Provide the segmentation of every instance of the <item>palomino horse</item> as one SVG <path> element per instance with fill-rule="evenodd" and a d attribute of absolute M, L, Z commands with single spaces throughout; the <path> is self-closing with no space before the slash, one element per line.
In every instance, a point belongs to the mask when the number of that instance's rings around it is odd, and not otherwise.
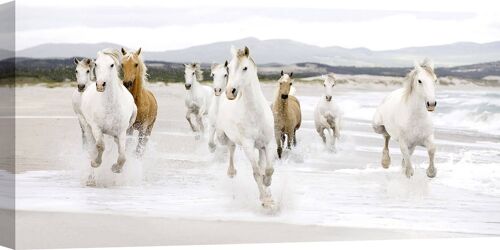
<path fill-rule="evenodd" d="M 436 148 L 434 142 L 434 135 L 432 121 L 429 112 L 434 111 L 437 103 L 435 97 L 435 86 L 437 82 L 433 64 L 429 59 L 425 59 L 421 64 L 415 63 L 415 68 L 408 74 L 403 88 L 391 92 L 383 101 L 376 111 L 373 120 L 373 127 L 376 133 L 383 134 L 385 141 L 382 160 L 382 166 L 387 169 L 391 163 L 388 146 L 390 138 L 392 138 L 399 142 L 400 149 L 403 157 L 402 165 L 406 175 L 409 179 L 413 175 L 414 171 L 410 159 L 416 146 L 422 146 L 427 148 L 429 159 L 429 165 L 427 169 L 427 176 L 431 178 L 435 177 L 437 172 L 434 163 L 434 156 Z"/>
<path fill-rule="evenodd" d="M 82 134 L 82 145 L 85 149 L 87 142 L 85 131 L 86 123 L 81 110 L 81 101 L 83 92 L 91 85 L 96 83 L 92 81 L 95 78 L 94 73 L 94 61 L 90 59 L 79 60 L 76 58 L 74 58 L 74 62 L 76 66 L 75 72 L 76 76 L 77 84 L 77 88 L 74 92 L 72 96 L 72 103 L 73 109 L 78 119 L 80 126 Z"/>
<path fill-rule="evenodd" d="M 333 150 L 335 150 L 335 142 L 339 137 L 340 127 L 341 111 L 333 100 L 332 95 L 333 88 L 335 85 L 335 77 L 332 72 L 325 77 L 323 85 L 324 87 L 324 93 L 317 104 L 315 108 L 314 114 L 314 118 L 316 130 L 326 145 L 327 139 L 324 133 L 325 129 L 331 138 L 331 143 L 333 147 Z"/>
<path fill-rule="evenodd" d="M 149 90 L 144 87 L 146 81 L 147 69 L 142 58 L 140 48 L 134 52 L 127 52 L 123 47 L 122 50 L 123 57 L 121 61 L 123 69 L 123 84 L 130 92 L 134 98 L 135 103 L 137 107 L 137 117 L 134 124 L 127 132 L 130 137 L 133 133 L 133 129 L 138 130 L 139 135 L 139 139 L 136 151 L 137 155 L 141 156 L 143 153 L 149 137 L 151 134 L 157 115 L 158 106 L 154 94 Z"/>
<path fill-rule="evenodd" d="M 271 185 L 272 176 L 274 171 L 273 164 L 275 156 L 276 145 L 273 140 L 274 136 L 274 121 L 272 112 L 262 92 L 257 74 L 257 67 L 253 60 L 249 54 L 249 50 L 246 46 L 245 49 L 237 50 L 232 48 L 233 57 L 228 66 L 229 70 L 228 82 L 226 90 L 226 97 L 221 100 L 219 111 L 217 118 L 217 136 L 219 141 L 223 144 L 228 145 L 230 154 L 228 174 L 232 178 L 236 173 L 233 159 L 236 144 L 241 146 L 250 162 L 253 169 L 253 174 L 260 193 L 260 200 L 263 206 L 267 208 L 274 208 L 274 203 L 269 186 Z"/>
<path fill-rule="evenodd" d="M 219 109 L 219 105 L 222 93 L 225 92 L 228 76 L 228 63 L 226 60 L 224 64 L 216 64 L 212 65 L 211 70 L 211 75 L 213 79 L 213 86 L 214 94 L 212 97 L 211 105 L 209 111 L 208 118 L 209 116 L 209 148 L 211 152 L 214 152 L 216 148 L 215 139 L 216 122 L 217 116 Z"/>
<path fill-rule="evenodd" d="M 203 80 L 202 70 L 201 72 L 200 64 L 196 63 L 191 64 L 185 64 L 185 87 L 187 91 L 185 99 L 185 104 L 187 108 L 186 118 L 193 132 L 204 132 L 204 128 L 203 119 L 208 113 L 211 104 L 212 96 L 212 89 L 208 86 L 202 85 L 198 82 Z M 198 128 L 194 125 L 192 119 L 193 114 L 196 118 Z M 197 134 L 197 138 L 199 137 Z"/>
<path fill-rule="evenodd" d="M 296 130 L 300 128 L 301 122 L 301 110 L 299 101 L 290 91 L 293 80 L 292 78 L 293 72 L 289 74 L 285 74 L 281 70 L 281 76 L 278 82 L 278 88 L 272 108 L 274 118 L 275 140 L 276 138 L 278 158 L 281 158 L 282 152 L 282 145 L 284 145 L 286 134 L 287 148 L 291 149 L 291 142 L 296 147 Z"/>
<path fill-rule="evenodd" d="M 120 54 L 117 50 L 106 49 L 98 52 L 95 63 L 96 75 L 96 82 L 95 87 L 88 88 L 82 95 L 82 103 L 81 107 L 87 126 L 86 132 L 89 132 L 91 141 L 94 145 L 98 155 L 91 161 L 91 166 L 95 168 L 100 167 L 102 160 L 102 155 L 104 151 L 104 134 L 112 136 L 118 146 L 119 155 L 117 161 L 111 168 L 114 173 L 120 173 L 126 160 L 125 153 L 125 147 L 126 133 L 127 129 L 131 127 L 135 120 L 137 112 L 137 108 L 135 104 L 132 96 L 129 92 L 122 84 L 118 74 L 118 69 L 120 65 Z"/>

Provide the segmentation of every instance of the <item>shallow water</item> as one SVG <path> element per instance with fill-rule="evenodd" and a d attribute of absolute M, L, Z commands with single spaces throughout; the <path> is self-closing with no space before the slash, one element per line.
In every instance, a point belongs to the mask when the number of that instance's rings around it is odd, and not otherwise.
<path fill-rule="evenodd" d="M 86 187 L 85 182 L 90 172 L 89 161 L 80 148 L 77 120 L 67 119 L 72 113 L 70 105 L 71 89 L 22 88 L 18 92 L 19 112 L 17 162 L 23 168 L 16 176 L 16 205 L 18 209 L 30 210 L 110 213 L 215 220 L 273 221 L 286 223 L 432 230 L 500 235 L 500 90 L 480 88 L 469 90 L 439 88 L 437 95 L 438 107 L 434 115 L 438 150 L 436 155 L 437 177 L 431 180 L 424 174 L 428 163 L 426 150 L 418 147 L 413 157 L 415 175 L 409 180 L 402 174 L 400 153 L 396 144 L 391 142 L 392 166 L 386 171 L 380 165 L 383 139 L 371 130 L 370 122 L 374 109 L 389 92 L 366 88 L 360 89 L 339 88 L 334 97 L 344 112 L 341 135 L 336 154 L 323 145 L 314 128 L 312 113 L 322 87 L 298 85 L 297 90 L 303 113 L 303 126 L 298 132 L 298 147 L 290 152 L 286 150 L 284 159 L 276 162 L 272 188 L 279 210 L 272 214 L 266 213 L 260 206 L 251 168 L 242 151 L 238 149 L 236 155 L 237 176 L 233 179 L 226 177 L 227 162 L 222 148 L 214 155 L 209 153 L 206 138 L 196 141 L 184 118 L 182 86 L 154 87 L 160 107 L 159 119 L 143 160 L 135 159 L 131 151 L 122 174 L 118 175 L 111 173 L 110 167 L 116 157 L 116 149 L 109 139 L 103 165 L 95 171 L 98 188 Z M 47 103 L 42 107 L 29 102 L 34 94 L 47 96 Z M 268 99 L 273 88 L 267 85 L 264 90 Z"/>

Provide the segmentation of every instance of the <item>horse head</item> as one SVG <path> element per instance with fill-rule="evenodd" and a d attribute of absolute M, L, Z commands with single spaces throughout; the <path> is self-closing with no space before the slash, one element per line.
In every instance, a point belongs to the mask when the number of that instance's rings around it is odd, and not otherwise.
<path fill-rule="evenodd" d="M 282 70 L 281 72 L 281 76 L 279 80 L 278 79 L 279 86 L 278 95 L 284 100 L 288 99 L 289 93 L 290 95 L 290 90 L 293 83 L 293 77 L 292 79 L 293 73 L 292 71 L 290 74 L 285 74 Z"/>
<path fill-rule="evenodd" d="M 426 59 L 421 63 L 415 63 L 415 68 L 410 74 L 410 88 L 409 93 L 413 92 L 423 99 L 425 101 L 426 109 L 430 112 L 434 111 L 437 104 L 435 96 L 435 88 L 437 81 L 437 77 L 434 71 L 434 66 L 430 59 Z"/>
<path fill-rule="evenodd" d="M 336 82 L 335 76 L 333 73 L 327 74 L 329 75 L 324 76 L 324 84 L 323 82 L 325 96 L 325 100 L 328 102 L 330 102 L 332 100 L 333 88 L 335 86 Z"/>
<path fill-rule="evenodd" d="M 213 87 L 215 96 L 220 96 L 222 93 L 226 88 L 228 77 L 228 63 L 226 60 L 224 64 L 216 64 L 212 65 L 211 70 L 211 75 L 213 79 Z"/>
<path fill-rule="evenodd" d="M 83 92 L 85 90 L 86 86 L 90 81 L 91 83 L 94 67 L 94 62 L 93 60 L 88 58 L 80 60 L 76 58 L 74 58 L 74 62 L 76 66 L 75 72 L 76 76 L 78 90 L 79 92 Z"/>
<path fill-rule="evenodd" d="M 135 81 L 138 77 L 140 78 L 145 75 L 145 67 L 144 63 L 142 59 L 141 48 L 136 51 L 127 51 L 122 47 L 121 50 L 123 56 L 121 62 L 122 67 L 123 71 L 123 84 L 127 89 L 131 90 Z"/>
<path fill-rule="evenodd" d="M 185 87 L 188 91 L 189 90 L 195 82 L 201 81 L 203 80 L 203 76 L 202 74 L 203 72 L 199 63 L 193 63 L 191 64 L 184 64 L 185 68 Z"/>
<path fill-rule="evenodd" d="M 233 47 L 231 50 L 233 58 L 232 59 L 228 66 L 229 72 L 228 82 L 226 91 L 226 95 L 229 100 L 234 100 L 237 96 L 240 89 L 245 87 L 251 84 L 257 77 L 257 69 L 256 65 L 250 55 L 248 47 L 241 49 L 237 50 Z"/>
<path fill-rule="evenodd" d="M 106 88 L 107 84 L 112 84 L 118 77 L 118 70 L 120 59 L 120 53 L 116 50 L 108 49 L 97 52 L 97 57 L 95 62 L 96 82 L 96 87 L 98 92 L 104 92 Z"/>

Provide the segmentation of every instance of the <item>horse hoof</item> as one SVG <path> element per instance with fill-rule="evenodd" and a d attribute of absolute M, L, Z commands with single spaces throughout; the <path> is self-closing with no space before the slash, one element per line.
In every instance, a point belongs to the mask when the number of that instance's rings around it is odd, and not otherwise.
<path fill-rule="evenodd" d="M 119 164 L 115 164 L 117 163 L 113 164 L 112 169 L 111 169 L 113 173 L 121 173 L 122 167 L 119 166 Z"/>
<path fill-rule="evenodd" d="M 273 199 L 269 197 L 270 198 L 267 198 L 263 199 L 262 203 L 262 207 L 266 209 L 270 209 L 274 210 L 276 207 L 276 205 Z"/>
<path fill-rule="evenodd" d="M 272 176 L 264 175 L 263 178 L 263 184 L 267 187 L 269 187 L 271 184 L 272 180 Z"/>
<path fill-rule="evenodd" d="M 434 167 L 429 167 L 426 172 L 428 177 L 430 178 L 434 178 L 435 177 L 437 173 L 437 169 Z"/>
<path fill-rule="evenodd" d="M 407 178 L 408 178 L 412 177 L 414 173 L 414 169 L 411 167 L 406 167 L 405 172 Z"/>
<path fill-rule="evenodd" d="M 237 172 L 237 170 L 235 169 L 228 169 L 227 174 L 230 178 L 234 178 L 236 176 Z"/>
<path fill-rule="evenodd" d="M 214 143 L 209 143 L 209 151 L 212 153 L 214 153 L 216 149 L 216 144 Z"/>
<path fill-rule="evenodd" d="M 93 178 L 89 176 L 89 178 L 86 183 L 86 186 L 91 187 L 96 187 L 97 183 L 96 185 L 96 180 Z"/>
<path fill-rule="evenodd" d="M 389 167 L 391 163 L 391 159 L 388 157 L 386 158 L 384 157 L 381 162 L 381 163 L 384 169 L 385 167 L 385 169 L 389 168 Z"/>
<path fill-rule="evenodd" d="M 91 160 L 91 167 L 96 168 L 100 166 L 101 165 L 101 161 L 97 161 L 93 160 L 92 162 Z"/>

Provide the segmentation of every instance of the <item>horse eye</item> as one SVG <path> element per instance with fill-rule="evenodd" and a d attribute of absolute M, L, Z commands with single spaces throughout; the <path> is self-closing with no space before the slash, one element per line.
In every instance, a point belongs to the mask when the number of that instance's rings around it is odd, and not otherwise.
<path fill-rule="evenodd" d="M 211 74 L 211 77 L 214 77 L 214 74 Z"/>
<path fill-rule="evenodd" d="M 90 70 L 87 70 L 87 73 L 90 73 Z"/>
<path fill-rule="evenodd" d="M 227 77 L 229 75 L 225 74 L 224 77 Z"/>
<path fill-rule="evenodd" d="M 109 67 L 113 68 L 114 66 L 114 64 L 110 64 L 112 65 Z"/>
<path fill-rule="evenodd" d="M 244 67 L 243 70 L 245 71 L 249 68 L 246 67 Z"/>
<path fill-rule="evenodd" d="M 422 81 L 420 80 L 418 80 L 418 83 L 422 84 Z"/>
<path fill-rule="evenodd" d="M 195 72 L 193 72 L 192 74 L 194 77 L 195 73 Z"/>
<path fill-rule="evenodd" d="M 136 62 L 135 67 L 138 67 L 138 63 L 137 64 Z"/>
<path fill-rule="evenodd" d="M 76 71 L 75 69 L 75 73 L 78 73 L 77 69 Z"/>
<path fill-rule="evenodd" d="M 290 87 L 292 84 L 292 82 L 290 82 Z"/>

